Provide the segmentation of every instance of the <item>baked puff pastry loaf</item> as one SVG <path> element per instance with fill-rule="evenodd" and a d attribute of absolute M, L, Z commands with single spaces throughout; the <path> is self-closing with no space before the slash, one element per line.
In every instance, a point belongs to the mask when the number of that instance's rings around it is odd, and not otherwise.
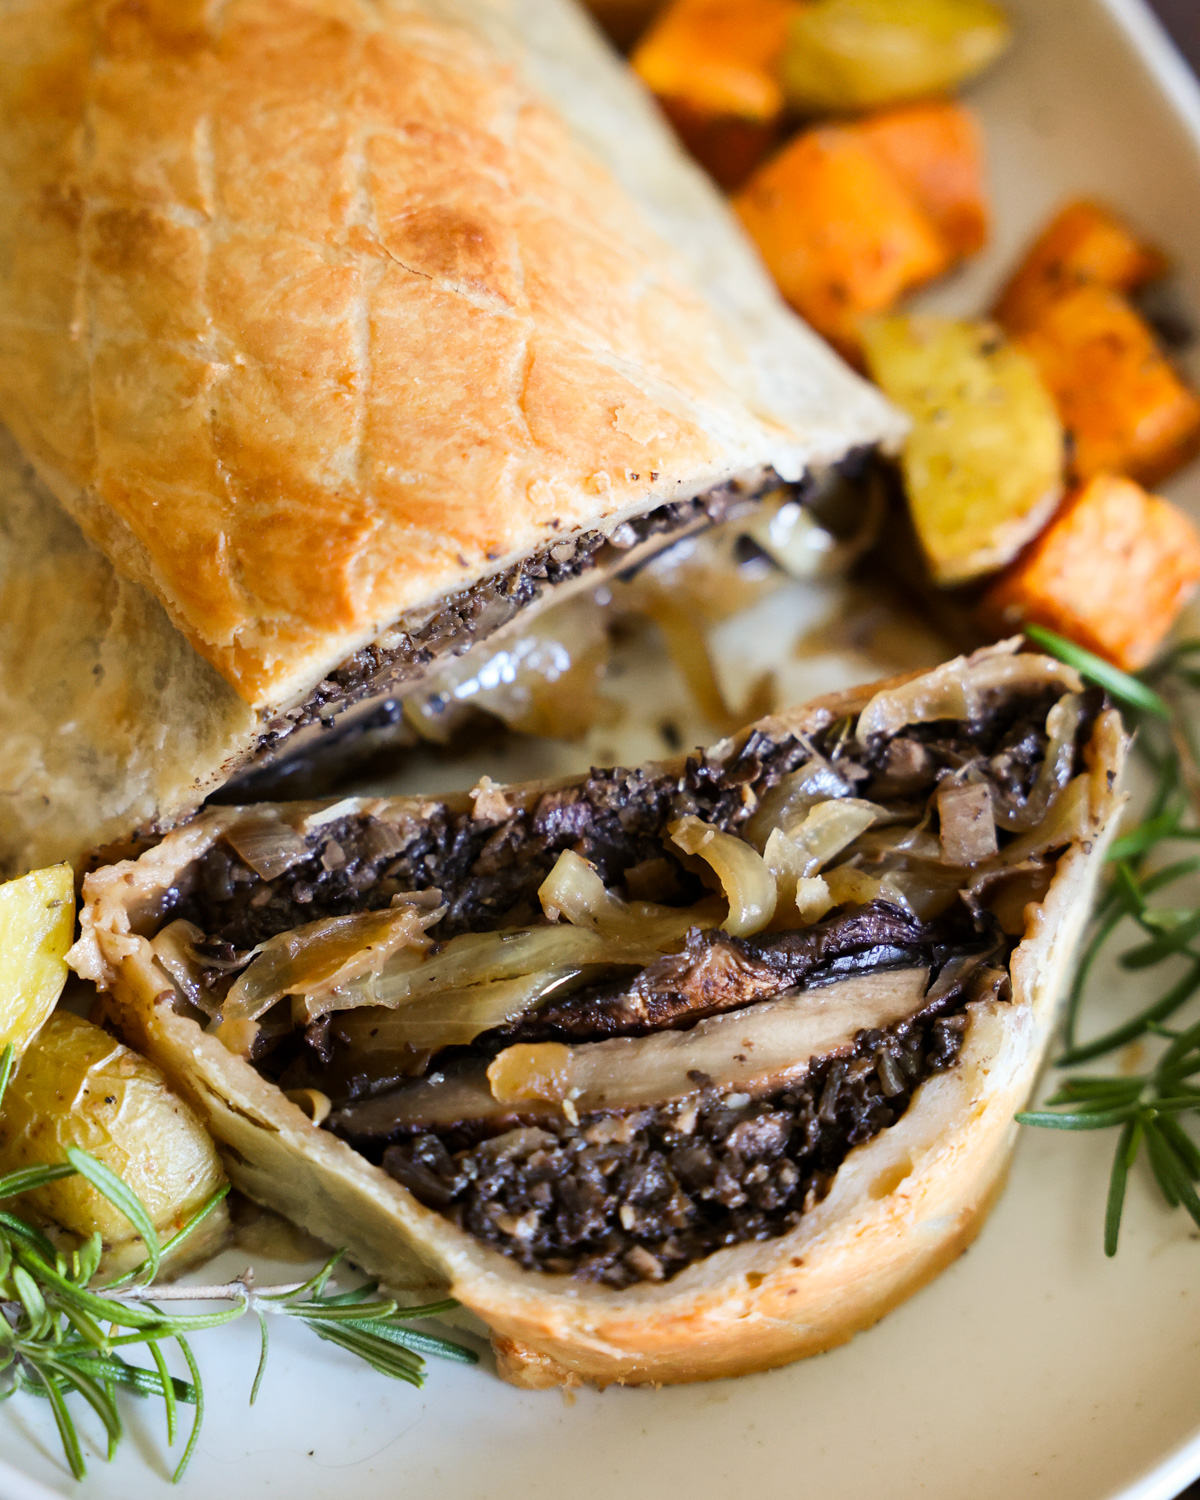
<path fill-rule="evenodd" d="M 448 1290 L 491 1328 L 502 1375 L 520 1384 L 685 1382 L 771 1367 L 846 1341 L 930 1278 L 969 1243 L 997 1191 L 1054 1022 L 1056 1002 L 1119 809 L 1125 738 L 1117 714 L 1067 667 L 1008 645 L 774 716 L 688 760 L 592 773 L 568 784 L 503 787 L 484 781 L 469 796 L 229 808 L 208 813 L 140 857 L 89 875 L 75 968 L 102 987 L 117 1025 L 164 1069 L 206 1119 L 238 1187 L 332 1242 L 390 1285 Z"/>
<path fill-rule="evenodd" d="M 10 0 L 0 12 L 0 412 L 26 460 L 114 568 L 166 611 L 148 634 L 151 655 L 168 625 L 217 671 L 251 713 L 229 745 L 201 753 L 159 787 L 159 822 L 174 818 L 234 772 L 319 733 L 343 710 L 379 702 L 537 603 L 860 449 L 900 438 L 903 420 L 785 309 L 717 194 L 684 159 L 632 77 L 568 0 L 154 0 Z M 88 737 L 86 697 L 63 731 Z"/>

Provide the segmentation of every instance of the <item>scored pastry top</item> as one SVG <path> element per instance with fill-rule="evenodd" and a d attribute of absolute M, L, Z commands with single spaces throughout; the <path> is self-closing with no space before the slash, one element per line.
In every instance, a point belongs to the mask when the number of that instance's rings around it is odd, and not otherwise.
<path fill-rule="evenodd" d="M 400 615 L 495 571 L 541 544 L 774 468 L 787 478 L 855 443 L 896 436 L 895 419 L 812 338 L 795 342 L 809 388 L 824 393 L 805 413 L 732 316 L 716 312 L 695 273 L 565 120 L 486 37 L 488 6 L 324 0 L 150 0 L 135 7 L 106 0 L 17 0 L 0 19 L 0 414 L 55 492 L 122 571 L 151 587 L 192 642 L 252 704 L 285 704 Z M 671 152 L 635 111 L 627 151 Z M 840 401 L 849 414 L 841 432 L 824 420 Z M 734 256 L 733 279 L 760 274 Z"/>

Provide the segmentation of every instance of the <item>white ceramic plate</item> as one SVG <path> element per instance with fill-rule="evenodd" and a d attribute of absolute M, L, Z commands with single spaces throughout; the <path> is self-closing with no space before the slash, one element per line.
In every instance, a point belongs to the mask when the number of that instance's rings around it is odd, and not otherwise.
<path fill-rule="evenodd" d="M 713 1385 L 665 1390 L 528 1394 L 503 1386 L 490 1371 L 435 1364 L 423 1393 L 392 1385 L 290 1325 L 275 1326 L 270 1369 L 257 1407 L 245 1406 L 257 1352 L 257 1329 L 248 1322 L 198 1339 L 210 1402 L 203 1439 L 181 1489 L 168 1487 L 160 1407 L 130 1407 L 130 1438 L 111 1467 L 95 1451 L 90 1478 L 79 1487 L 66 1480 L 49 1413 L 35 1400 L 14 1400 L 0 1417 L 0 1452 L 28 1478 L 0 1461 L 0 1500 L 63 1494 L 145 1500 L 154 1496 L 382 1500 L 399 1494 L 443 1500 L 641 1500 L 679 1494 L 702 1500 L 776 1493 L 848 1500 L 879 1492 L 899 1500 L 1171 1500 L 1200 1470 L 1200 1246 L 1188 1220 L 1158 1206 L 1139 1177 L 1132 1185 L 1119 1257 L 1107 1262 L 1100 1251 L 1100 1221 L 1111 1142 L 1104 1138 L 1026 1132 L 1007 1192 L 974 1248 L 933 1285 L 848 1347 L 782 1371 Z M 1136 0 L 1009 0 L 1020 27 L 1017 48 L 973 96 L 987 123 L 998 225 L 993 250 L 928 302 L 962 312 L 982 308 L 1024 242 L 1061 198 L 1085 192 L 1112 200 L 1165 245 L 1178 265 L 1190 305 L 1200 310 L 1200 97 L 1191 76 Z M 825 629 L 826 648 L 795 656 L 792 642 L 839 617 L 838 595 L 793 587 L 720 632 L 723 667 L 733 686 L 766 654 L 784 664 L 783 695 L 797 699 L 892 668 L 843 632 Z M 655 704 L 654 720 L 563 751 L 531 746 L 487 768 L 504 777 L 662 752 L 652 727 L 669 711 L 687 736 L 690 726 L 682 696 L 636 661 L 618 687 L 625 697 Z M 1189 473 L 1171 491 L 1200 513 L 1200 475 Z M 234 1273 L 246 1259 L 230 1251 L 208 1275 Z M 469 784 L 479 767 L 459 764 L 441 779 Z M 260 1264 L 260 1275 L 294 1279 L 296 1267 Z M 1105 1006 L 1114 1017 L 1123 1003 L 1115 983 Z"/>

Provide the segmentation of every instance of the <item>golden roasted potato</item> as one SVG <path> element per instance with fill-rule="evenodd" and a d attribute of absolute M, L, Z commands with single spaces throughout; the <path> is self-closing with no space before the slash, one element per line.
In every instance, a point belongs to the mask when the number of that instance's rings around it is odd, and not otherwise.
<path fill-rule="evenodd" d="M 26 1048 L 56 1004 L 68 974 L 65 956 L 73 938 L 75 905 L 74 880 L 71 865 L 63 863 L 0 884 L 0 1051 L 11 1042 L 18 1055 Z"/>
<path fill-rule="evenodd" d="M 1004 12 L 988 0 L 816 0 L 793 18 L 780 67 L 786 96 L 793 109 L 808 113 L 870 110 L 947 92 L 982 70 L 1005 50 L 1012 34 Z"/>
<path fill-rule="evenodd" d="M 170 1091 L 158 1069 L 102 1029 L 67 1011 L 53 1013 L 21 1060 L 0 1107 L 0 1174 L 40 1163 L 65 1161 L 67 1147 L 78 1146 L 106 1164 L 142 1199 L 162 1241 L 172 1236 L 225 1180 L 215 1146 L 189 1107 Z M 81 1176 L 60 1179 L 26 1196 L 28 1206 L 51 1223 L 81 1238 L 99 1230 L 107 1252 L 105 1266 L 111 1270 L 138 1262 L 145 1251 L 122 1213 Z M 216 1213 L 205 1226 L 206 1243 L 224 1222 Z"/>
<path fill-rule="evenodd" d="M 1007 342 L 993 323 L 924 316 L 895 316 L 869 320 L 862 331 L 869 372 L 886 393 L 914 419 L 901 462 L 912 518 L 935 580 L 945 586 L 959 584 L 1005 565 L 1044 526 L 1061 498 L 1064 454 L 1062 427 L 1053 402 L 1029 356 Z"/>

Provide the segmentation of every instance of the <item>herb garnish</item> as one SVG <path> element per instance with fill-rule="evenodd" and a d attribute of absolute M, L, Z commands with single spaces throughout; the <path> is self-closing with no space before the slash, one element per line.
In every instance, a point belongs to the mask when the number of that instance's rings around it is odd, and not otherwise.
<path fill-rule="evenodd" d="M 117 1389 L 164 1400 L 168 1447 L 177 1439 L 179 1402 L 194 1407 L 191 1431 L 173 1477 L 180 1479 L 196 1447 L 204 1411 L 203 1381 L 188 1336 L 256 1312 L 262 1328 L 262 1351 L 249 1396 L 252 1404 L 263 1380 L 268 1347 L 267 1314 L 296 1317 L 324 1339 L 359 1356 L 380 1373 L 421 1386 L 426 1354 L 472 1363 L 478 1358 L 468 1347 L 406 1326 L 409 1319 L 434 1317 L 457 1305 L 451 1300 L 409 1308 L 379 1297 L 374 1282 L 334 1295 L 325 1289 L 343 1252 L 336 1253 L 312 1278 L 293 1285 L 256 1288 L 251 1271 L 224 1286 L 150 1286 L 164 1257 L 179 1247 L 227 1195 L 228 1186 L 216 1191 L 179 1232 L 161 1247 L 143 1203 L 116 1174 L 94 1157 L 72 1147 L 66 1163 L 31 1167 L 0 1177 L 0 1202 L 71 1175 L 83 1175 L 124 1214 L 147 1246 L 146 1259 L 131 1273 L 98 1289 L 92 1286 L 103 1251 L 98 1232 L 67 1257 L 40 1230 L 16 1212 L 0 1208 L 0 1402 L 21 1390 L 49 1399 L 70 1469 L 77 1479 L 86 1474 L 79 1433 L 66 1398 L 76 1393 L 92 1408 L 104 1428 L 110 1460 L 124 1431 L 116 1397 Z M 161 1304 L 173 1301 L 231 1303 L 212 1312 L 179 1314 L 163 1311 Z M 179 1351 L 191 1378 L 184 1380 L 169 1373 L 163 1346 L 172 1344 Z M 0 1102 L 13 1068 L 12 1045 L 0 1055 Z M 152 1366 L 129 1363 L 123 1351 L 144 1344 Z"/>
<path fill-rule="evenodd" d="M 1200 767 L 1194 734 L 1185 709 L 1185 693 L 1200 688 L 1200 640 L 1182 641 L 1139 676 L 1131 676 L 1050 631 L 1030 626 L 1025 633 L 1045 651 L 1075 667 L 1084 678 L 1104 688 L 1121 707 L 1137 732 L 1134 744 L 1153 776 L 1153 789 L 1141 822 L 1114 842 L 1108 856 L 1110 868 L 1079 963 L 1066 1010 L 1065 1049 L 1055 1065 L 1070 1070 L 1146 1038 L 1162 1039 L 1162 1051 L 1148 1072 L 1107 1075 L 1071 1073 L 1041 1109 L 1018 1114 L 1021 1123 L 1065 1130 L 1119 1129 L 1105 1213 L 1104 1250 L 1109 1257 L 1116 1252 L 1129 1172 L 1143 1151 L 1167 1204 L 1183 1207 L 1200 1227 L 1200 1150 L 1183 1125 L 1189 1116 L 1200 1115 L 1200 1022 L 1179 1028 L 1167 1024 L 1200 990 L 1200 906 L 1154 905 L 1149 899 L 1200 872 L 1200 854 L 1159 862 L 1166 847 L 1200 841 Z M 1078 1040 L 1078 1023 L 1085 990 L 1095 962 L 1120 929 L 1132 922 L 1138 940 L 1119 955 L 1119 964 L 1128 971 L 1151 970 L 1169 959 L 1186 965 L 1151 1002 L 1120 1025 L 1083 1043 Z"/>

